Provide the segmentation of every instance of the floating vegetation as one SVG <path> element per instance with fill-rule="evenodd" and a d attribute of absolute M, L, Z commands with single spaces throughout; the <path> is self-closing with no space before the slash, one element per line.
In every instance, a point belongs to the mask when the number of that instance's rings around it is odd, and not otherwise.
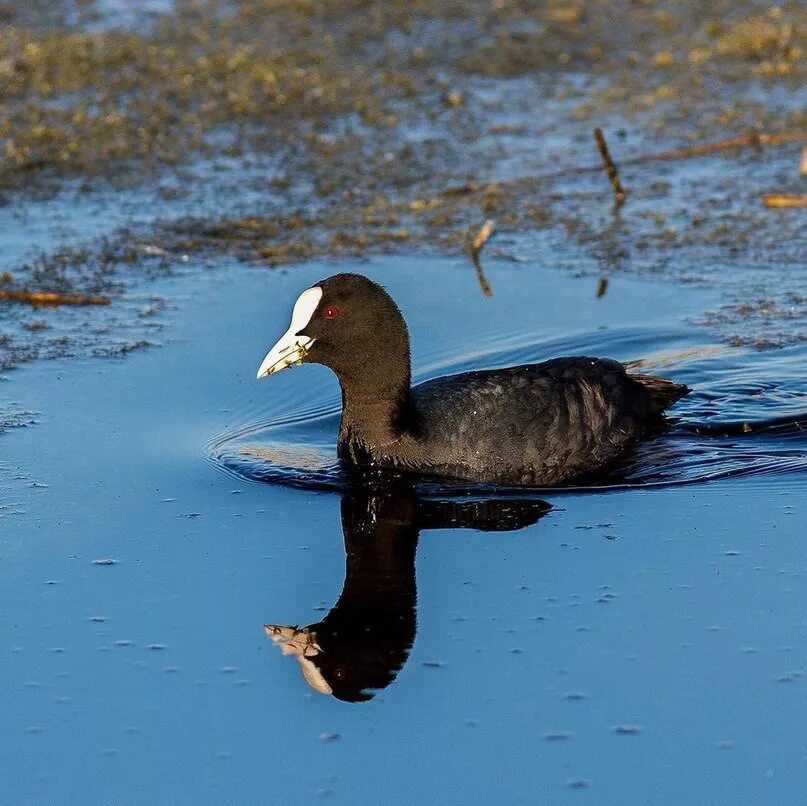
<path fill-rule="evenodd" d="M 48 252 L 9 268 L 0 297 L 110 299 L 115 310 L 134 280 L 170 273 L 196 257 L 214 263 L 223 254 L 273 267 L 319 258 L 353 258 L 392 251 L 462 253 L 483 221 L 497 221 L 490 258 L 522 259 L 520 243 L 557 231 L 599 261 L 597 276 L 661 270 L 677 280 L 703 279 L 703 253 L 734 257 L 750 250 L 785 264 L 798 260 L 798 221 L 789 213 L 775 216 L 759 202 L 763 194 L 781 190 L 768 204 L 798 204 L 801 189 L 787 178 L 747 175 L 748 188 L 711 176 L 688 190 L 661 163 L 718 155 L 743 159 L 807 139 L 807 114 L 797 96 L 805 84 L 805 9 L 799 5 L 671 4 L 596 2 L 519 0 L 487 1 L 252 0 L 176 2 L 167 13 L 149 13 L 141 25 L 120 25 L 103 2 L 5 4 L 0 49 L 0 203 L 72 187 L 79 196 L 109 185 L 126 197 L 156 184 L 153 222 Z M 114 333 L 110 324 L 105 344 L 82 348 L 90 331 L 57 309 L 30 318 L 23 305 L 3 305 L 5 343 L 0 343 L 0 365 L 7 367 L 35 357 L 80 354 L 119 354 L 153 342 L 148 332 Z M 602 169 L 589 135 L 599 124 L 608 124 L 609 175 L 631 188 L 630 228 L 596 216 L 608 191 L 586 179 Z M 804 296 L 792 271 L 777 302 L 793 319 L 792 295 Z M 789 326 L 763 337 L 767 345 L 799 339 L 803 330 Z M 497 287 L 494 266 L 482 272 L 477 251 L 477 275 L 483 294 Z M 672 250 L 696 250 L 697 271 L 686 269 L 691 259 L 671 260 Z M 713 321 L 722 321 L 743 302 L 738 292 Z M 760 81 L 777 84 L 778 93 L 760 92 Z"/>
<path fill-rule="evenodd" d="M 158 16 L 141 30 L 83 30 L 78 26 L 41 30 L 25 10 L 9 10 L 10 22 L 0 34 L 0 145 L 3 155 L 0 183 L 17 187 L 33 172 L 105 175 L 123 165 L 154 167 L 180 164 L 193 152 L 268 150 L 301 143 L 314 147 L 311 137 L 331 131 L 335 120 L 352 116 L 361 127 L 381 132 L 394 130 L 418 106 L 461 116 L 471 100 L 463 84 L 462 72 L 504 77 L 538 70 L 567 71 L 595 69 L 606 79 L 600 100 L 637 106 L 673 100 L 685 106 L 710 78 L 761 76 L 804 80 L 807 75 L 807 11 L 801 6 L 775 7 L 738 16 L 727 0 L 710 5 L 684 4 L 663 11 L 652 4 L 632 4 L 628 11 L 612 2 L 501 2 L 493 6 L 483 0 L 373 3 L 337 0 L 317 2 L 236 1 L 225 7 L 214 0 L 199 0 Z M 664 73 L 661 82 L 643 70 L 623 71 L 644 64 Z M 319 150 L 340 150 L 342 142 L 325 138 Z"/>

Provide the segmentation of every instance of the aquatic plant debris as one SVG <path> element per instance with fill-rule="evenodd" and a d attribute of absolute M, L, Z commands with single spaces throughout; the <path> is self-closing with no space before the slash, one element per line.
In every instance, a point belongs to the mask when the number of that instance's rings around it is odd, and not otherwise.
<path fill-rule="evenodd" d="M 19 302 L 40 307 L 53 307 L 63 305 L 81 306 L 94 305 L 107 305 L 111 302 L 108 297 L 61 294 L 56 292 L 34 291 L 23 289 L 0 289 L 0 301 Z"/>
<path fill-rule="evenodd" d="M 762 196 L 763 202 L 766 207 L 777 208 L 786 208 L 807 207 L 807 194 L 785 193 L 769 193 Z"/>

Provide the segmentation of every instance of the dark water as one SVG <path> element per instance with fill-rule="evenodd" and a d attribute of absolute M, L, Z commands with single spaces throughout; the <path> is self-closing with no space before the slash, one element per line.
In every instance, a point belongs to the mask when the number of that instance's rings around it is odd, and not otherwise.
<path fill-rule="evenodd" d="M 712 302 L 705 290 L 617 278 L 599 299 L 595 282 L 521 264 L 489 263 L 494 298 L 483 298 L 465 261 L 389 258 L 359 267 L 387 284 L 409 319 L 417 377 L 589 350 L 641 365 L 692 385 L 696 392 L 675 408 L 677 422 L 623 469 L 612 490 L 489 491 L 438 487 L 347 490 L 332 465 L 337 383 L 322 367 L 302 367 L 258 384 L 253 374 L 266 348 L 286 326 L 292 299 L 334 267 L 312 264 L 283 274 L 233 267 L 231 271 L 164 280 L 156 291 L 178 301 L 165 347 L 119 360 L 38 363 L 14 373 L 13 395 L 36 414 L 37 426 L 4 435 L 0 469 L 0 625 L 6 729 L 0 735 L 0 803 L 301 803 L 328 797 L 345 802 L 460 803 L 727 803 L 799 803 L 807 781 L 803 704 L 807 653 L 805 516 L 804 347 L 760 352 L 718 344 L 691 320 Z"/>

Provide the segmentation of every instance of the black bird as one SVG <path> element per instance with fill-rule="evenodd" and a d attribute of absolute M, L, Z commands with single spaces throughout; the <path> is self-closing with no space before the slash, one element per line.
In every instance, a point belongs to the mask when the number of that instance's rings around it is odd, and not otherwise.
<path fill-rule="evenodd" d="M 298 659 L 306 682 L 316 690 L 344 701 L 357 702 L 371 699 L 375 692 L 388 686 L 406 662 L 416 634 L 416 587 L 415 558 L 419 535 L 422 529 L 468 528 L 488 532 L 517 530 L 535 523 L 550 510 L 549 504 L 540 500 L 441 501 L 417 498 L 413 490 L 399 487 L 394 491 L 379 492 L 359 487 L 341 500 L 341 517 L 346 557 L 345 583 L 339 599 L 322 621 L 303 627 L 272 624 L 263 625 L 266 633 L 285 653 Z"/>
<path fill-rule="evenodd" d="M 411 387 L 410 347 L 407 326 L 395 302 L 381 286 L 359 274 L 337 274 L 304 291 L 295 303 L 290 327 L 265 357 L 258 371 L 258 379 L 300 362 L 320 363 L 334 370 L 342 389 L 342 413 L 337 453 L 346 467 L 387 469 L 476 482 L 531 486 L 556 485 L 589 477 L 615 463 L 664 422 L 664 410 L 689 391 L 687 387 L 662 378 L 628 373 L 618 361 L 591 357 L 566 357 L 509 368 L 469 372 L 439 378 Z"/>

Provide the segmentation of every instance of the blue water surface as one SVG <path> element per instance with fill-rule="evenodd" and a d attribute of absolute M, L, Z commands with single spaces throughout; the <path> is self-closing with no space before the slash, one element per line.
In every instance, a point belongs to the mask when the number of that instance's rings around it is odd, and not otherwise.
<path fill-rule="evenodd" d="M 266 349 L 285 328 L 292 303 L 302 289 L 334 270 L 326 264 L 306 265 L 283 274 L 239 267 L 163 280 L 161 292 L 177 301 L 164 347 L 116 359 L 33 364 L 13 373 L 13 395 L 37 413 L 35 426 L 3 435 L 0 465 L 0 648 L 0 691 L 7 722 L 0 736 L 0 804 L 304 804 L 324 797 L 345 803 L 798 803 L 807 787 L 804 698 L 807 646 L 804 440 L 800 435 L 805 352 L 796 347 L 764 354 L 720 344 L 690 320 L 709 303 L 707 291 L 618 278 L 599 299 L 595 281 L 521 264 L 495 263 L 487 267 L 495 296 L 484 298 L 465 260 L 384 258 L 358 267 L 388 286 L 409 320 L 417 376 L 585 350 L 634 362 L 695 386 L 696 394 L 681 406 L 678 426 L 628 471 L 630 484 L 615 490 L 540 491 L 525 497 L 549 506 L 521 525 L 511 500 L 511 531 L 478 531 L 440 517 L 396 520 L 417 550 L 411 579 L 405 557 L 383 578 L 401 583 L 400 605 L 416 589 L 416 612 L 401 608 L 402 634 L 417 626 L 410 651 L 389 619 L 377 638 L 398 647 L 388 684 L 356 703 L 321 693 L 303 676 L 304 665 L 275 646 L 263 625 L 304 629 L 327 619 L 344 586 L 346 541 L 358 533 L 343 517 L 351 492 L 329 483 L 338 386 L 325 368 L 305 366 L 258 384 L 253 375 Z M 361 500 L 358 523 L 372 544 L 390 522 L 382 502 Z M 329 652 L 338 653 L 352 639 L 348 618 Z M 492 494 L 448 495 L 454 503 L 487 500 Z"/>

